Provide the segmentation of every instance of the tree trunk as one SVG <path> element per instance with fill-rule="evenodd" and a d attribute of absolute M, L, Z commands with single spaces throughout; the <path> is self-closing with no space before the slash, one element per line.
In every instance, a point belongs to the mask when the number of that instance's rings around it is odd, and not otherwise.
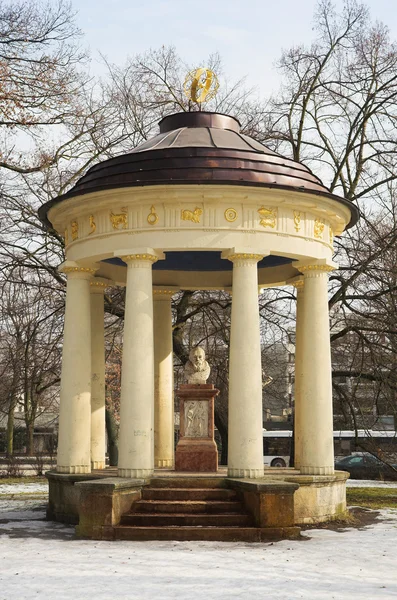
<path fill-rule="evenodd" d="M 106 428 L 108 440 L 109 466 L 117 466 L 118 462 L 118 430 L 115 418 L 113 413 L 111 409 L 106 405 L 105 417 L 106 423 Z"/>
<path fill-rule="evenodd" d="M 10 403 L 8 410 L 7 421 L 7 449 L 6 451 L 7 457 L 12 457 L 14 450 L 14 412 L 16 404 L 16 397 L 12 397 Z"/>
<path fill-rule="evenodd" d="M 219 417 L 217 417 L 217 413 L 215 410 L 215 426 L 217 427 L 219 434 L 221 438 L 221 451 L 220 464 L 226 466 L 228 463 L 228 431 L 227 427 Z"/>
<path fill-rule="evenodd" d="M 27 440 L 26 455 L 31 456 L 35 455 L 34 446 L 34 421 L 30 421 L 26 423 Z"/>

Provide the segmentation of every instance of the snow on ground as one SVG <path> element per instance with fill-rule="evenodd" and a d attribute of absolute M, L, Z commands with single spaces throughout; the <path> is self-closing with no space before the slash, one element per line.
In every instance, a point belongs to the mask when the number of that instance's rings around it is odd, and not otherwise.
<path fill-rule="evenodd" d="M 45 521 L 45 498 L 35 499 L 10 497 L 8 487 L 0 484 L 0 600 L 50 599 L 63 600 L 110 600 L 116 599 L 141 600 L 171 600 L 188 597 L 194 600 L 240 599 L 320 600 L 324 599 L 347 600 L 385 600 L 397 597 L 397 564 L 395 548 L 397 537 L 397 510 L 380 510 L 375 524 L 359 529 L 348 528 L 342 531 L 319 529 L 305 531 L 302 540 L 260 544 L 201 542 L 101 542 L 75 539 L 73 527 Z M 16 484 L 12 492 L 32 490 L 45 492 L 46 484 Z"/>
<path fill-rule="evenodd" d="M 349 479 L 346 483 L 346 487 L 365 487 L 388 488 L 397 488 L 397 481 L 388 481 L 366 480 L 357 480 Z"/>
<path fill-rule="evenodd" d="M 38 483 L 32 482 L 30 483 L 4 484 L 0 484 L 0 499 L 3 495 L 26 494 L 48 494 L 48 482 L 40 482 Z"/>

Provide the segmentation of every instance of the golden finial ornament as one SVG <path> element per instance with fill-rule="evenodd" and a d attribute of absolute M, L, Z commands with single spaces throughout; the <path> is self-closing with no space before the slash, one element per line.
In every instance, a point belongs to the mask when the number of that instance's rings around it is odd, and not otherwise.
<path fill-rule="evenodd" d="M 198 104 L 211 99 L 216 95 L 219 87 L 219 82 L 217 76 L 210 69 L 204 68 L 199 68 L 189 72 L 184 82 L 184 92 L 188 99 Z"/>

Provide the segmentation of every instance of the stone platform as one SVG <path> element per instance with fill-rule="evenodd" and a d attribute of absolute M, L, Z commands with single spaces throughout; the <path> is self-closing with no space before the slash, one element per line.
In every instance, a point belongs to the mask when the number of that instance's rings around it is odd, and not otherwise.
<path fill-rule="evenodd" d="M 344 472 L 337 472 L 331 476 L 306 476 L 293 469 L 265 469 L 263 479 L 238 479 L 228 478 L 226 469 L 221 467 L 216 474 L 190 473 L 183 474 L 170 470 L 158 470 L 151 479 L 131 479 L 117 477 L 117 468 L 108 468 L 85 475 L 66 475 L 48 471 L 49 491 L 48 519 L 77 525 L 76 531 L 79 536 L 97 539 L 150 539 L 252 541 L 296 537 L 299 533 L 299 525 L 324 522 L 343 517 L 346 511 L 346 499 L 345 484 L 348 474 Z"/>

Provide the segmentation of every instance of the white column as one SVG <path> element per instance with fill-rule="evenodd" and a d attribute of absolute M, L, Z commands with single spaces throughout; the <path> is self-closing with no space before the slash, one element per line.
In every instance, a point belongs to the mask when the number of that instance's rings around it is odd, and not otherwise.
<path fill-rule="evenodd" d="M 300 469 L 301 457 L 301 440 L 302 436 L 301 425 L 301 390 L 302 368 L 302 346 L 303 336 L 304 304 L 304 281 L 301 279 L 294 282 L 297 294 L 296 309 L 296 328 L 295 351 L 295 371 L 294 394 L 294 465 L 296 469 Z"/>
<path fill-rule="evenodd" d="M 132 254 L 121 257 L 127 264 L 127 281 L 125 311 L 121 390 L 118 474 L 122 477 L 138 478 L 152 476 L 154 468 L 154 446 L 153 442 L 154 414 L 154 374 L 152 264 L 158 258 L 154 252 Z"/>
<path fill-rule="evenodd" d="M 105 288 L 109 285 L 108 282 L 95 278 L 90 282 L 91 300 L 91 465 L 92 469 L 104 469 L 106 465 L 105 460 L 106 445 L 105 424 L 105 358 L 104 335 L 104 294 Z"/>
<path fill-rule="evenodd" d="M 90 309 L 90 280 L 96 270 L 79 266 L 71 261 L 66 261 L 59 270 L 67 274 L 67 285 L 62 363 L 59 423 L 59 433 L 57 457 L 57 471 L 61 473 L 89 473 L 91 469 L 90 442 L 91 438 L 91 332 Z"/>
<path fill-rule="evenodd" d="M 301 443 L 300 468 L 301 474 L 320 475 L 326 475 L 334 473 L 333 426 L 332 393 L 332 382 L 328 302 L 328 277 L 327 272 L 335 268 L 324 264 L 302 265 L 297 267 L 304 274 L 304 305 L 302 331 L 300 367 L 299 399 L 301 404 L 300 417 Z"/>
<path fill-rule="evenodd" d="M 173 360 L 171 299 L 176 290 L 165 288 L 153 287 L 154 309 L 154 467 L 159 468 L 172 468 L 174 463 L 174 409 L 173 386 Z"/>
<path fill-rule="evenodd" d="M 258 298 L 258 283 L 257 264 L 263 257 L 262 255 L 243 253 L 237 253 L 227 256 L 233 263 L 232 302 L 230 344 L 229 379 L 229 415 L 228 476 L 235 477 L 259 478 L 263 476 L 262 391 L 261 350 Z"/>

